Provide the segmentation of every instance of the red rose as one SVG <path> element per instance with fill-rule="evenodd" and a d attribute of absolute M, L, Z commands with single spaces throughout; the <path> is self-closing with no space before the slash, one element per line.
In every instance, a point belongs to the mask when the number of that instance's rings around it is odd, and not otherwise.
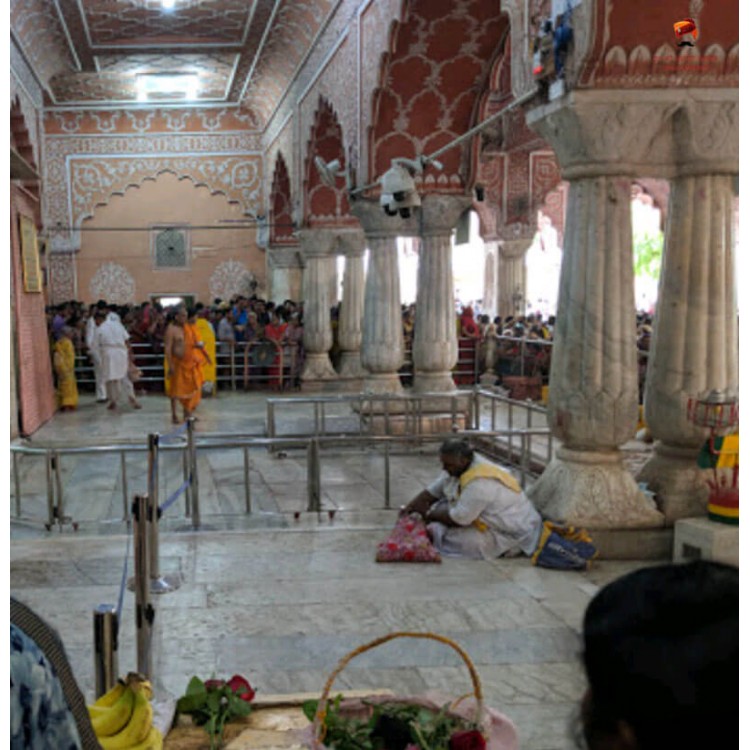
<path fill-rule="evenodd" d="M 226 682 L 220 679 L 209 679 L 204 681 L 204 685 L 207 691 L 215 690 L 219 690 L 225 686 Z"/>
<path fill-rule="evenodd" d="M 387 549 L 390 551 L 396 551 L 398 548 L 398 544 L 395 542 L 393 542 L 392 541 L 387 543 Z"/>
<path fill-rule="evenodd" d="M 239 675 L 234 675 L 228 682 L 228 684 L 235 694 L 243 700 L 249 703 L 255 698 L 255 692 L 248 681 L 243 677 Z"/>
<path fill-rule="evenodd" d="M 449 750 L 486 750 L 486 740 L 478 729 L 460 731 L 455 733 L 449 738 Z"/>
<path fill-rule="evenodd" d="M 411 549 L 406 549 L 403 554 L 403 557 L 405 561 L 410 561 L 414 559 L 414 551 Z"/>

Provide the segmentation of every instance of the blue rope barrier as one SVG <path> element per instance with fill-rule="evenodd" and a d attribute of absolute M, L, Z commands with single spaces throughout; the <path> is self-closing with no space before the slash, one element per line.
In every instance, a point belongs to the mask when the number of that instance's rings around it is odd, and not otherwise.
<path fill-rule="evenodd" d="M 172 432 L 160 436 L 160 441 L 166 439 L 168 440 L 172 438 L 177 437 L 181 435 L 187 431 L 188 423 L 186 420 L 185 422 L 177 428 Z"/>
<path fill-rule="evenodd" d="M 183 482 L 183 483 L 168 499 L 168 500 L 159 507 L 159 511 L 163 514 L 179 497 L 189 486 L 193 477 L 191 476 Z"/>
<path fill-rule="evenodd" d="M 124 593 L 126 585 L 127 579 L 128 563 L 130 546 L 131 534 L 129 533 L 127 537 L 126 551 L 125 556 L 118 600 L 117 609 L 117 616 L 118 624 L 121 623 L 121 615 L 124 597 Z"/>

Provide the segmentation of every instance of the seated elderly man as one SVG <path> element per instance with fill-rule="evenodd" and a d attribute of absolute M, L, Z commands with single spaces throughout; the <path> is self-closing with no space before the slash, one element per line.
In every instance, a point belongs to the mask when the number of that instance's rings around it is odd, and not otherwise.
<path fill-rule="evenodd" d="M 530 555 L 536 550 L 542 528 L 542 518 L 523 492 L 519 484 L 511 474 L 477 455 L 466 439 L 452 438 L 445 441 L 440 447 L 440 460 L 444 470 L 439 477 L 402 509 L 402 513 L 418 512 L 425 519 L 434 544 L 443 555 L 476 559 L 492 559 L 503 556 Z"/>

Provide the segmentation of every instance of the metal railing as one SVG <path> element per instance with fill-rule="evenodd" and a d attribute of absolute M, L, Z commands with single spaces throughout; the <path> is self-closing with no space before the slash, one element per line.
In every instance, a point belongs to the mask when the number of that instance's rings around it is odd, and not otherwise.
<path fill-rule="evenodd" d="M 200 528 L 200 501 L 198 487 L 198 452 L 210 450 L 241 450 L 243 454 L 243 478 L 245 497 L 245 514 L 252 514 L 249 449 L 276 451 L 303 449 L 307 457 L 308 497 L 307 510 L 321 512 L 320 465 L 322 449 L 343 447 L 365 449 L 382 447 L 384 463 L 384 486 L 385 508 L 390 508 L 390 458 L 393 444 L 415 445 L 415 435 L 316 435 L 304 437 L 266 437 L 211 434 L 202 434 L 195 439 L 162 446 L 157 454 L 165 450 L 181 450 L 189 466 L 190 488 L 190 504 L 186 503 L 186 515 L 191 516 L 193 529 Z M 532 438 L 547 435 L 548 429 L 533 428 L 512 431 L 506 430 L 486 431 L 462 430 L 418 436 L 420 443 L 438 443 L 449 437 L 464 436 L 485 441 L 491 439 L 507 441 L 508 445 L 519 445 L 508 454 L 518 459 L 513 462 L 521 470 L 521 482 L 524 487 L 532 467 Z M 15 461 L 19 455 L 68 455 L 97 454 L 131 450 L 145 453 L 148 447 L 143 444 L 111 446 L 90 446 L 61 449 L 12 445 L 11 450 Z M 56 519 L 61 526 L 65 518 L 59 460 L 54 480 L 47 471 L 48 498 L 54 497 L 52 483 L 57 487 L 57 507 L 51 500 L 48 506 L 48 522 L 44 525 L 49 531 Z M 22 488 L 16 472 L 16 517 L 21 518 L 21 500 Z M 131 520 L 125 497 L 123 520 Z M 153 467 L 150 463 L 149 471 L 153 477 Z"/>

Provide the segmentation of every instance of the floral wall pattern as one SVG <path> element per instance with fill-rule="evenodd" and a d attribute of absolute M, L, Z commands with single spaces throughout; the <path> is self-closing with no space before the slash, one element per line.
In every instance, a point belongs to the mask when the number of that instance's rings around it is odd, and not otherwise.
<path fill-rule="evenodd" d="M 52 253 L 47 256 L 47 270 L 49 299 L 51 304 L 59 304 L 76 298 L 77 294 L 75 254 L 71 253 Z"/>
<path fill-rule="evenodd" d="M 101 299 L 118 304 L 130 304 L 136 302 L 136 286 L 135 281 L 129 272 L 122 266 L 116 263 L 109 262 L 101 265 L 90 281 L 89 289 L 92 299 Z"/>
<path fill-rule="evenodd" d="M 209 288 L 212 299 L 218 298 L 227 301 L 236 295 L 251 296 L 257 289 L 257 280 L 253 273 L 249 271 L 244 264 L 236 260 L 232 260 L 219 263 L 209 279 Z"/>

